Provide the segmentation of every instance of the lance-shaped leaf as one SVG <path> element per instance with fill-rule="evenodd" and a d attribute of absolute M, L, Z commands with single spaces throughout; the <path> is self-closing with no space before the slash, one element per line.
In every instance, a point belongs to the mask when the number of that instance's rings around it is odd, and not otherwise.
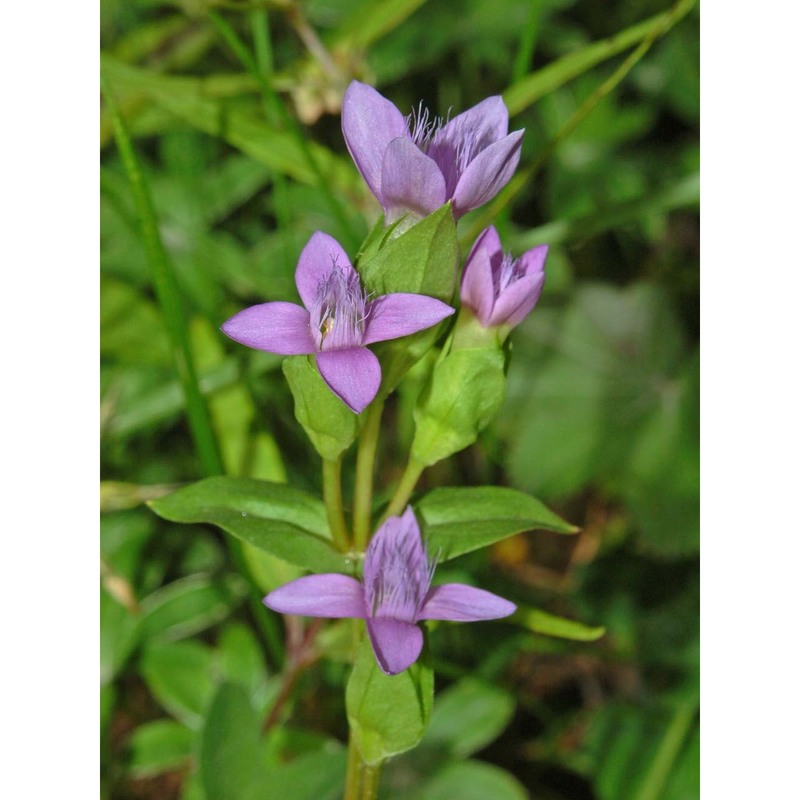
<path fill-rule="evenodd" d="M 314 572 L 349 572 L 349 566 L 332 545 L 324 505 L 319 499 L 303 491 L 283 485 L 243 478 L 214 477 L 197 482 L 149 503 L 154 511 L 169 521 L 189 523 L 211 523 L 240 539 L 279 558 Z"/>
<path fill-rule="evenodd" d="M 534 497 L 508 487 L 449 487 L 434 489 L 414 505 L 421 523 L 425 540 L 431 553 L 438 553 L 441 562 L 489 545 L 521 532 L 539 529 L 566 534 L 575 533 L 578 529 L 563 520 Z"/>

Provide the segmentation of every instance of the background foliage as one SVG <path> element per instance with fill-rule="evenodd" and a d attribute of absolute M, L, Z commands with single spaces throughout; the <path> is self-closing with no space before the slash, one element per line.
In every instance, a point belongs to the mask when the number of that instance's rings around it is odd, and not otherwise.
<path fill-rule="evenodd" d="M 264 5 L 207 0 L 102 2 L 103 85 L 130 137 L 140 166 L 144 196 L 132 190 L 113 134 L 114 110 L 106 101 L 102 116 L 102 370 L 101 679 L 104 794 L 116 798 L 337 798 L 345 771 L 344 625 L 288 629 L 259 603 L 264 591 L 299 574 L 293 566 L 232 542 L 210 526 L 181 526 L 159 519 L 144 504 L 178 485 L 211 474 L 216 458 L 230 475 L 268 479 L 318 493 L 318 460 L 295 420 L 279 358 L 234 347 L 217 331 L 221 321 L 252 302 L 294 298 L 293 274 L 298 253 L 313 230 L 327 230 L 353 254 L 378 212 L 343 148 L 338 110 L 343 88 L 352 77 L 370 81 L 406 111 L 421 99 L 441 112 L 463 110 L 490 94 L 503 93 L 512 114 L 511 129 L 526 128 L 520 174 L 492 207 L 503 242 L 517 253 L 542 241 L 551 245 L 546 288 L 537 310 L 513 334 L 513 355 L 505 408 L 475 446 L 425 473 L 424 486 L 501 484 L 532 492 L 582 530 L 576 537 L 530 532 L 447 564 L 442 577 L 475 582 L 514 600 L 527 610 L 511 623 L 439 627 L 431 641 L 437 696 L 423 746 L 392 761 L 381 784 L 386 798 L 513 798 L 675 800 L 699 796 L 698 663 L 698 337 L 698 14 L 692 3 L 490 0 L 275 0 Z M 218 443 L 194 444 L 175 357 L 193 356 Z M 415 387 L 410 380 L 388 411 L 397 445 L 410 441 Z M 463 251 L 488 219 L 480 209 L 459 223 Z M 379 458 L 383 486 L 399 477 L 389 436 Z M 147 195 L 158 225 L 146 226 Z"/>

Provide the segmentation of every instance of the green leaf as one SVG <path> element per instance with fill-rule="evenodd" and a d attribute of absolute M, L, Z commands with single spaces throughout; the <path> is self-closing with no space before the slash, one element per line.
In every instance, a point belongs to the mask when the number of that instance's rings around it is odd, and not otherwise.
<path fill-rule="evenodd" d="M 129 743 L 131 754 L 129 769 L 133 778 L 143 778 L 152 776 L 165 771 L 181 767 L 192 757 L 196 733 L 174 720 L 159 720 L 141 725 L 134 730 Z"/>
<path fill-rule="evenodd" d="M 262 113 L 251 108 L 231 103 L 226 96 L 250 92 L 255 88 L 253 79 L 248 75 L 213 75 L 204 77 L 168 76 L 123 64 L 107 54 L 102 55 L 102 66 L 116 92 L 123 98 L 145 99 L 170 112 L 204 133 L 219 137 L 263 165 L 305 183 L 315 184 L 317 179 L 296 137 L 265 122 Z M 320 170 L 332 186 L 340 190 L 352 190 L 356 185 L 356 171 L 349 161 L 318 144 L 309 142 L 311 153 Z"/>
<path fill-rule="evenodd" d="M 346 775 L 347 755 L 343 747 L 305 754 L 295 758 L 289 763 L 269 771 L 265 777 L 265 782 L 269 784 L 270 796 L 284 800 L 340 800 Z"/>
<path fill-rule="evenodd" d="M 165 328 L 155 304 L 148 300 L 141 291 L 124 282 L 103 277 L 101 281 L 101 357 L 136 364 L 146 363 L 161 366 L 170 364 L 170 350 Z"/>
<path fill-rule="evenodd" d="M 125 607 L 115 600 L 105 589 L 101 589 L 100 604 L 100 620 L 101 640 L 100 645 L 101 667 L 101 685 L 109 684 L 125 664 L 139 641 L 138 618 L 132 616 Z"/>
<path fill-rule="evenodd" d="M 200 751 L 200 773 L 207 800 L 259 800 L 265 796 L 262 752 L 260 742 L 260 719 L 250 704 L 245 690 L 238 685 L 222 684 L 217 691 L 212 702 L 202 731 Z"/>
<path fill-rule="evenodd" d="M 496 766 L 478 761 L 471 760 L 465 762 L 448 764 L 423 786 L 419 792 L 413 794 L 413 800 L 451 800 L 455 798 L 461 800 L 528 800 L 529 796 L 524 787 L 509 773 Z"/>
<path fill-rule="evenodd" d="M 449 303 L 454 293 L 458 260 L 458 244 L 455 225 L 450 204 L 446 204 L 399 235 L 389 237 L 372 256 L 368 250 L 362 255 L 358 268 L 365 287 L 371 294 L 382 295 L 400 292 L 425 294 Z"/>
<path fill-rule="evenodd" d="M 464 758 L 490 744 L 506 727 L 512 718 L 515 707 L 514 697 L 507 691 L 480 681 L 467 678 L 450 687 L 437 697 L 430 724 L 420 747 L 443 749 L 457 758 Z"/>
<path fill-rule="evenodd" d="M 270 696 L 270 688 L 267 678 L 267 668 L 259 642 L 248 627 L 240 623 L 232 623 L 225 626 L 218 641 L 218 651 L 223 671 L 228 682 L 242 686 L 247 692 L 251 703 L 256 710 L 263 711 Z"/>
<path fill-rule="evenodd" d="M 207 628 L 225 619 L 247 594 L 247 583 L 237 575 L 227 575 L 220 579 L 213 579 L 203 575 L 196 575 L 173 582 L 152 593 L 142 601 L 142 634 L 145 639 L 157 638 L 166 641 L 184 638 Z"/>
<path fill-rule="evenodd" d="M 187 523 L 204 522 L 214 524 L 236 537 L 279 558 L 315 572 L 348 572 L 349 568 L 342 555 L 336 552 L 331 545 L 324 505 L 319 499 L 303 491 L 279 484 L 243 478 L 217 477 L 200 481 L 149 503 L 156 513 L 168 520 Z"/>
<path fill-rule="evenodd" d="M 505 390 L 505 356 L 500 348 L 471 348 L 450 352 L 434 369 L 429 382 L 423 391 L 414 410 L 416 430 L 412 446 L 412 457 L 420 463 L 429 466 L 465 448 L 476 441 L 478 435 L 492 419 L 502 404 Z"/>
<path fill-rule="evenodd" d="M 358 416 L 339 399 L 324 382 L 311 357 L 302 355 L 287 357 L 283 363 L 283 371 L 293 395 L 295 403 L 295 416 L 306 432 L 313 445 L 322 458 L 335 461 L 354 441 L 358 433 Z"/>
<path fill-rule="evenodd" d="M 381 671 L 376 662 L 368 637 L 364 636 L 360 645 L 353 670 L 346 691 L 346 708 L 351 731 L 364 761 L 372 765 L 417 746 L 429 722 L 433 700 L 433 671 L 420 660 L 398 675 L 388 676 Z"/>
<path fill-rule="evenodd" d="M 492 544 L 515 534 L 536 529 L 547 530 L 565 534 L 575 533 L 578 529 L 561 519 L 536 498 L 519 491 L 504 487 L 446 487 L 433 490 L 418 501 L 415 506 L 430 553 L 440 553 L 440 560 L 445 561 Z"/>
<path fill-rule="evenodd" d="M 450 205 L 446 204 L 402 233 L 395 235 L 400 226 L 388 227 L 380 239 L 373 231 L 365 244 L 358 263 L 358 269 L 367 290 L 376 295 L 404 292 L 428 295 L 450 303 L 453 296 L 458 265 L 458 242 Z M 382 380 L 379 396 L 385 398 L 391 393 L 410 368 L 422 358 L 434 345 L 443 326 L 448 325 L 446 321 L 433 327 L 399 339 L 380 343 L 373 348 L 382 366 Z"/>
<path fill-rule="evenodd" d="M 511 621 L 522 625 L 535 633 L 578 641 L 595 641 L 604 635 L 606 629 L 602 626 L 596 627 L 587 626 L 579 622 L 559 617 L 537 609 L 531 608 L 519 607 L 516 613 L 511 617 Z"/>
<path fill-rule="evenodd" d="M 213 654 L 210 648 L 193 639 L 171 643 L 152 644 L 144 649 L 140 664 L 142 674 L 151 692 L 167 711 L 193 730 L 199 729 L 214 690 L 214 683 L 212 675 Z"/>

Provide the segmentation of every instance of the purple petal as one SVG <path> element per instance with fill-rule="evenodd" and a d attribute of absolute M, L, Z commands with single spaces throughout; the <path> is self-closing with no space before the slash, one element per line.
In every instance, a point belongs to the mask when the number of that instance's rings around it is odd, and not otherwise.
<path fill-rule="evenodd" d="M 491 262 L 489 252 L 486 248 L 478 246 L 480 239 L 473 248 L 466 262 L 461 285 L 461 301 L 463 305 L 471 309 L 484 327 L 488 326 L 494 303 L 494 285 Z"/>
<path fill-rule="evenodd" d="M 367 629 L 377 662 L 383 672 L 389 675 L 395 675 L 405 670 L 418 659 L 423 643 L 423 637 L 422 632 L 416 625 L 387 618 L 367 618 Z"/>
<path fill-rule="evenodd" d="M 346 349 L 321 351 L 317 355 L 317 365 L 322 376 L 329 388 L 355 413 L 361 413 L 374 398 L 380 386 L 381 378 L 381 371 L 378 359 L 372 352 L 362 347 Z"/>
<path fill-rule="evenodd" d="M 522 138 L 524 131 L 516 131 L 488 147 L 476 156 L 466 168 L 459 180 L 453 196 L 454 214 L 457 218 L 470 210 L 479 207 L 494 197 L 510 180 L 519 162 Z"/>
<path fill-rule="evenodd" d="M 406 136 L 393 140 L 387 147 L 384 155 L 381 176 L 381 192 L 380 199 L 386 213 L 386 223 L 392 223 L 408 212 L 425 216 L 441 207 L 447 200 L 444 176 L 434 160 L 426 155 Z"/>
<path fill-rule="evenodd" d="M 484 248 L 491 257 L 498 257 L 501 261 L 503 253 L 500 238 L 495 226 L 490 225 L 477 237 L 468 257 L 467 262 L 472 257 L 472 253 L 479 248 Z"/>
<path fill-rule="evenodd" d="M 475 137 L 476 144 L 480 150 L 501 139 L 507 135 L 509 117 L 507 108 L 501 96 L 497 95 L 487 98 L 476 105 L 453 118 L 438 132 L 437 137 L 449 141 L 456 141 L 463 140 L 467 135 Z"/>
<path fill-rule="evenodd" d="M 520 323 L 533 308 L 538 301 L 541 294 L 545 279 L 543 271 L 521 277 L 512 283 L 502 292 L 496 300 L 488 324 L 494 326 L 505 324 L 513 327 Z"/>
<path fill-rule="evenodd" d="M 285 302 L 271 302 L 250 307 L 233 316 L 221 326 L 221 330 L 232 339 L 249 347 L 281 355 L 311 354 L 316 350 L 310 331 L 308 311 L 298 305 Z"/>
<path fill-rule="evenodd" d="M 383 296 L 368 304 L 367 321 L 362 344 L 367 344 L 402 337 L 433 326 L 454 313 L 454 308 L 432 297 L 409 293 L 396 293 Z"/>
<path fill-rule="evenodd" d="M 529 275 L 535 274 L 543 271 L 549 248 L 548 245 L 541 245 L 525 252 L 519 259 L 519 267 L 524 274 Z"/>
<path fill-rule="evenodd" d="M 318 230 L 312 235 L 302 251 L 299 258 L 295 274 L 295 280 L 298 291 L 305 306 L 310 309 L 315 299 L 320 281 L 330 273 L 333 263 L 337 263 L 348 275 L 352 270 L 349 258 L 339 243 L 331 236 Z"/>
<path fill-rule="evenodd" d="M 373 88 L 357 81 L 352 81 L 344 94 L 342 110 L 342 130 L 347 147 L 360 173 L 376 197 L 382 202 L 382 168 L 384 153 L 390 142 L 396 138 L 408 136 L 405 118 L 397 108 Z"/>
<path fill-rule="evenodd" d="M 363 586 L 356 579 L 340 574 L 319 574 L 306 576 L 290 582 L 268 594 L 263 600 L 264 604 L 273 610 L 281 613 L 330 618 L 364 618 L 368 617 L 364 596 Z"/>
<path fill-rule="evenodd" d="M 502 618 L 515 612 L 516 605 L 492 593 L 463 584 L 446 584 L 431 588 L 424 604 L 418 615 L 418 620 L 434 619 L 466 622 Z"/>

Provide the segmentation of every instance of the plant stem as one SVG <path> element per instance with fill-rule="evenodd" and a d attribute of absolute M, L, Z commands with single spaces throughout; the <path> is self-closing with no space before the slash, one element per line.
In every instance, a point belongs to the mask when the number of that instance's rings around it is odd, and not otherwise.
<path fill-rule="evenodd" d="M 139 161 L 101 67 L 101 88 L 113 125 L 115 138 L 134 200 L 141 238 L 149 264 L 158 301 L 169 336 L 176 371 L 183 391 L 190 430 L 205 474 L 211 476 L 224 474 L 223 462 L 206 403 L 200 391 L 194 360 L 188 336 L 188 327 L 179 287 L 174 271 L 161 237 L 154 205 Z"/>
<path fill-rule="evenodd" d="M 367 546 L 370 533 L 374 467 L 380 430 L 384 401 L 375 401 L 366 412 L 366 418 L 360 435 L 356 463 L 353 517 L 354 550 L 362 553 Z"/>
<path fill-rule="evenodd" d="M 351 731 L 349 738 L 348 747 L 348 760 L 345 787 L 344 800 L 359 800 L 361 792 L 362 764 L 359 752 Z"/>
<path fill-rule="evenodd" d="M 362 771 L 360 800 L 376 800 L 382 764 L 372 765 L 364 764 Z"/>
<path fill-rule="evenodd" d="M 341 485 L 341 457 L 334 460 L 323 458 L 323 496 L 327 512 L 329 524 L 334 541 L 339 550 L 343 552 L 348 552 L 350 548 L 350 542 L 344 515 Z"/>
<path fill-rule="evenodd" d="M 402 513 L 409 500 L 420 477 L 426 466 L 411 456 L 393 496 L 378 524 L 380 526 L 388 518 Z"/>
<path fill-rule="evenodd" d="M 363 762 L 354 738 L 351 733 L 348 746 L 348 762 L 345 786 L 344 800 L 376 800 L 380 777 L 382 764 L 371 765 Z"/>

